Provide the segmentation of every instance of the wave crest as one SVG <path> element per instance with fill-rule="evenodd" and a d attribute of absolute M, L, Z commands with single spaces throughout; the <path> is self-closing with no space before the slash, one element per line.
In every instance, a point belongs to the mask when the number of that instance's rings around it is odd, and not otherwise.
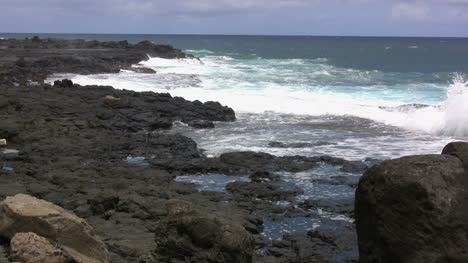
<path fill-rule="evenodd" d="M 444 115 L 442 121 L 436 129 L 438 132 L 444 135 L 463 136 L 463 137 L 468 136 L 468 81 L 459 73 L 454 79 L 453 83 L 449 87 L 447 93 L 447 99 L 444 103 L 443 107 L 444 111 Z"/>

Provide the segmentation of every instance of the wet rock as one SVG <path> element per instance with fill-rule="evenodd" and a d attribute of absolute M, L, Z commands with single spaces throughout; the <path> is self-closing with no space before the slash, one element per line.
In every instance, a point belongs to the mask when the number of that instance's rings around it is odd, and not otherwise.
<path fill-rule="evenodd" d="M 330 145 L 334 145 L 337 143 L 323 141 L 319 141 L 311 143 L 303 142 L 285 143 L 276 141 L 272 141 L 268 143 L 268 146 L 274 148 L 304 148 L 317 146 Z"/>
<path fill-rule="evenodd" d="M 252 181 L 253 182 L 265 182 L 278 181 L 280 178 L 281 177 L 270 172 L 260 171 L 258 172 L 256 172 L 249 176 L 249 177 Z"/>
<path fill-rule="evenodd" d="M 18 233 L 25 232 L 32 232 L 38 235 L 54 241 L 54 242 L 77 262 L 110 262 L 110 258 L 107 250 L 104 244 L 96 237 L 92 228 L 87 222 L 74 215 L 67 212 L 60 207 L 46 201 L 22 194 L 19 194 L 12 197 L 7 197 L 4 201 L 0 203 L 0 236 L 11 239 Z"/>
<path fill-rule="evenodd" d="M 65 263 L 72 262 L 72 259 L 67 255 L 58 247 L 54 245 L 45 238 L 39 236 L 31 232 L 26 233 L 17 233 L 11 240 L 10 245 L 11 249 L 10 253 L 10 257 L 13 261 L 17 261 L 25 263 Z"/>
<path fill-rule="evenodd" d="M 268 146 L 274 148 L 301 148 L 310 147 L 314 145 L 310 143 L 296 142 L 298 143 L 285 143 L 274 141 L 268 143 Z"/>
<path fill-rule="evenodd" d="M 300 206 L 306 209 L 315 209 L 320 208 L 328 212 L 331 212 L 339 214 L 343 214 L 352 215 L 354 211 L 354 200 L 350 199 L 327 200 L 315 200 L 309 199 L 300 204 Z"/>
<path fill-rule="evenodd" d="M 364 172 L 368 168 L 366 164 L 364 162 L 358 161 L 349 161 L 345 163 L 344 163 L 342 167 L 341 169 L 340 167 L 340 171 L 351 173 L 360 173 Z"/>
<path fill-rule="evenodd" d="M 201 129 L 206 129 L 213 128 L 215 127 L 214 123 L 210 121 L 200 120 L 194 120 L 187 123 L 190 127 Z"/>
<path fill-rule="evenodd" d="M 338 185 L 346 185 L 353 188 L 356 188 L 358 185 L 359 178 L 355 176 L 331 176 L 330 178 L 336 181 Z"/>
<path fill-rule="evenodd" d="M 156 72 L 156 71 L 150 68 L 144 67 L 130 67 L 132 68 L 127 68 L 130 70 L 138 73 L 151 74 L 155 74 Z"/>
<path fill-rule="evenodd" d="M 307 170 L 312 168 L 322 161 L 320 158 L 311 158 L 299 156 L 293 156 L 277 157 L 267 153 L 246 151 L 247 152 L 234 152 L 222 154 L 219 159 L 225 165 L 232 169 L 235 169 L 244 172 L 262 172 L 285 171 L 295 172 Z"/>
<path fill-rule="evenodd" d="M 299 194 L 304 193 L 301 189 L 294 187 L 285 187 L 279 184 L 274 183 L 262 182 L 234 182 L 227 184 L 226 189 L 233 194 L 242 196 L 248 198 L 256 198 L 272 200 L 287 200 Z"/>
<path fill-rule="evenodd" d="M 435 106 L 424 104 L 420 104 L 415 103 L 411 104 L 404 104 L 399 106 L 393 107 L 383 106 L 379 106 L 380 109 L 391 112 L 408 112 L 413 111 L 419 109 L 431 107 L 435 107 Z"/>
<path fill-rule="evenodd" d="M 245 263 L 252 262 L 252 258 L 254 249 L 254 238 L 243 227 L 225 217 L 215 214 L 210 214 L 200 210 L 194 210 L 185 202 L 177 202 L 168 207 L 168 214 L 173 216 L 170 216 L 165 219 L 158 225 L 156 233 L 156 248 L 150 255 L 145 257 L 145 262 L 174 262 L 177 260 L 184 262 L 199 262 L 204 263 L 213 262 L 218 262 Z"/>
<path fill-rule="evenodd" d="M 445 146 L 442 152 L 442 154 L 451 155 L 456 157 L 461 160 L 467 170 L 468 168 L 468 143 L 466 142 L 452 142 Z"/>
<path fill-rule="evenodd" d="M 466 250 L 468 243 L 468 200 L 466 192 L 468 185 L 468 174 L 459 158 L 448 155 L 428 155 L 424 156 L 412 156 L 383 162 L 367 171 L 362 178 L 356 192 L 356 218 L 360 257 L 360 262 L 410 262 L 414 263 L 457 262 L 468 262 L 468 257 Z M 444 152 L 457 152 L 449 150 L 456 145 L 450 145 Z"/>

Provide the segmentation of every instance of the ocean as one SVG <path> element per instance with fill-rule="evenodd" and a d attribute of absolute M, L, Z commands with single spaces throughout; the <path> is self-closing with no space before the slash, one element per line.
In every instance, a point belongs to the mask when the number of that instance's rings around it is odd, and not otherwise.
<path fill-rule="evenodd" d="M 439 153 L 445 144 L 454 140 L 462 140 L 468 138 L 468 89 L 466 81 L 468 70 L 468 38 L 404 38 L 356 37 L 258 36 L 161 35 L 135 35 L 37 34 L 42 37 L 94 39 L 101 40 L 127 40 L 134 43 L 147 39 L 156 43 L 171 44 L 201 59 L 171 60 L 152 58 L 138 65 L 155 69 L 158 74 L 145 74 L 123 71 L 118 74 L 105 74 L 85 76 L 65 75 L 55 76 L 50 79 L 66 77 L 80 84 L 112 85 L 116 88 L 143 91 L 165 92 L 191 100 L 218 101 L 233 108 L 239 117 L 236 123 L 219 123 L 217 129 L 206 131 L 186 129 L 182 126 L 177 131 L 194 138 L 209 155 L 218 155 L 227 151 L 250 150 L 268 152 L 277 155 L 305 155 L 309 156 L 325 154 L 355 160 L 362 160 L 366 158 L 388 159 L 413 154 L 426 154 Z M 293 148 L 276 148 L 268 146 L 271 141 L 286 143 L 311 142 L 311 147 Z M 18 38 L 31 37 L 35 34 L 0 34 L 4 38 Z"/>
<path fill-rule="evenodd" d="M 125 40 L 134 43 L 145 40 L 174 46 L 200 58 L 174 60 L 151 58 L 134 66 L 153 68 L 157 74 L 137 73 L 123 70 L 116 74 L 81 75 L 63 74 L 51 76 L 48 81 L 66 78 L 83 85 L 110 85 L 118 89 L 163 92 L 191 100 L 216 101 L 235 109 L 238 121 L 226 123 L 216 123 L 216 129 L 196 130 L 178 122 L 169 133 L 180 133 L 194 139 L 208 156 L 217 156 L 225 152 L 238 151 L 261 151 L 279 156 L 296 155 L 310 156 L 327 155 L 373 164 L 382 160 L 417 154 L 438 154 L 447 143 L 456 140 L 468 140 L 468 38 L 317 37 L 295 36 L 220 36 L 198 35 L 99 35 L 77 34 L 0 34 L 0 38 L 22 38 L 35 36 L 72 39 L 105 40 Z M 312 170 L 298 173 L 279 173 L 285 183 L 301 188 L 305 193 L 297 197 L 297 202 L 309 199 L 338 200 L 353 200 L 355 189 L 344 185 L 322 184 L 315 182 L 341 176 L 357 182 L 361 174 L 342 172 L 338 166 L 322 165 Z M 310 229 L 326 226 L 328 220 L 342 220 L 351 226 L 353 219 L 344 214 L 319 211 L 309 211 L 317 216 L 285 218 L 280 222 L 264 220 L 264 235 L 270 239 L 281 239 L 283 234 L 292 232 L 303 233 Z M 228 177 L 218 174 L 210 174 L 205 176 L 193 175 L 180 176 L 176 180 L 196 183 L 201 191 L 224 191 L 227 182 L 248 180 L 248 176 Z M 347 259 L 357 259 L 357 248 L 355 246 L 339 255 Z"/>

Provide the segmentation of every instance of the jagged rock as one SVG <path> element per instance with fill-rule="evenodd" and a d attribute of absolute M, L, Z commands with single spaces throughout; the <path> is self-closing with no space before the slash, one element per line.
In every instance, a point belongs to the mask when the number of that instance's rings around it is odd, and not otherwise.
<path fill-rule="evenodd" d="M 431 263 L 468 262 L 467 248 L 468 244 L 468 200 L 467 196 L 468 182 L 468 174 L 459 158 L 447 155 L 427 155 L 423 156 L 412 156 L 383 162 L 367 171 L 361 179 L 356 194 L 356 219 L 361 263 L 392 263 L 396 262 L 413 263 Z"/>
<path fill-rule="evenodd" d="M 80 263 L 103 263 L 110 262 L 110 256 L 104 244 L 96 237 L 92 228 L 86 221 L 49 202 L 26 195 L 22 194 L 18 194 L 12 197 L 8 197 L 0 203 L 0 235 L 11 240 L 17 233 L 26 232 L 32 232 L 53 241 L 76 261 Z"/>
<path fill-rule="evenodd" d="M 136 44 L 131 44 L 126 41 L 115 42 L 113 41 L 106 42 L 78 40 L 46 39 L 37 38 L 33 40 L 29 39 L 22 40 L 10 39 L 0 39 L 0 62 L 0 79 L 15 81 L 25 81 L 29 79 L 37 81 L 42 81 L 49 75 L 55 73 L 71 73 L 82 74 L 105 73 L 117 73 L 122 69 L 129 68 L 139 71 L 151 72 L 149 69 L 133 68 L 131 66 L 151 57 L 176 58 L 194 58 L 192 55 L 186 54 L 180 50 L 167 45 L 159 45 L 146 41 Z"/>
<path fill-rule="evenodd" d="M 303 191 L 296 187 L 290 187 L 286 188 L 282 187 L 278 184 L 269 182 L 238 182 L 240 181 L 227 184 L 226 189 L 230 192 L 237 196 L 238 195 L 248 198 L 256 198 L 272 200 L 287 200 L 295 196 L 303 193 Z"/>
<path fill-rule="evenodd" d="M 54 245 L 45 238 L 37 235 L 31 232 L 26 233 L 18 233 L 11 239 L 10 246 L 10 258 L 15 261 L 18 261 L 24 263 L 67 263 L 72 262 L 71 258 L 67 255 L 58 247 Z"/>
<path fill-rule="evenodd" d="M 195 209 L 187 201 L 171 201 L 168 205 L 168 217 L 160 222 L 155 233 L 156 249 L 152 252 L 150 256 L 145 257 L 145 262 L 174 262 L 221 263 L 251 263 L 254 250 L 254 237 L 242 227 L 229 219 L 219 215 Z"/>

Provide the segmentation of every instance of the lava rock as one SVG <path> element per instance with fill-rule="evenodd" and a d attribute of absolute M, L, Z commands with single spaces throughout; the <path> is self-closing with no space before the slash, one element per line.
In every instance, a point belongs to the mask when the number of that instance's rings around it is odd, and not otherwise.
<path fill-rule="evenodd" d="M 215 127 L 214 123 L 210 121 L 200 120 L 194 120 L 187 123 L 190 127 L 191 127 L 199 129 L 206 129 L 215 128 Z"/>
<path fill-rule="evenodd" d="M 179 260 L 184 262 L 217 263 L 248 263 L 252 262 L 252 258 L 254 249 L 254 237 L 241 226 L 225 217 L 215 214 L 210 214 L 200 210 L 194 209 L 183 200 L 179 205 L 173 201 L 168 208 L 168 217 L 158 224 L 156 235 L 156 248 L 151 254 L 145 258 L 145 262 L 174 262 L 174 260 Z"/>
<path fill-rule="evenodd" d="M 442 152 L 442 154 L 451 155 L 456 157 L 460 159 L 463 163 L 466 169 L 468 169 L 468 143 L 466 142 L 452 142 L 445 146 Z"/>
<path fill-rule="evenodd" d="M 368 168 L 366 164 L 364 162 L 358 161 L 348 161 L 350 162 L 346 162 L 340 169 L 340 171 L 351 173 L 360 173 L 364 172 Z"/>
<path fill-rule="evenodd" d="M 468 262 L 468 256 L 466 252 L 468 241 L 468 202 L 466 190 L 468 186 L 468 175 L 462 163 L 458 158 L 448 155 L 426 155 L 407 157 L 386 161 L 368 170 L 360 180 L 356 193 L 356 219 L 360 256 L 360 262 L 365 263 L 408 262 L 415 263 Z M 453 152 L 447 150 L 443 152 Z"/>

